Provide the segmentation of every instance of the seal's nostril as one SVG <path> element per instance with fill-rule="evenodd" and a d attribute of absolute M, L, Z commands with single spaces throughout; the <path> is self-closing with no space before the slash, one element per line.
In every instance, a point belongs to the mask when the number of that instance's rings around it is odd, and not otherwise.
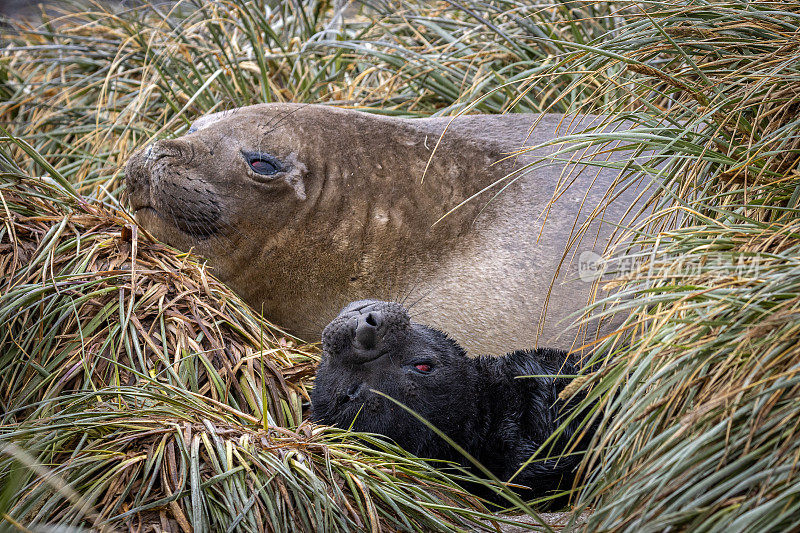
<path fill-rule="evenodd" d="M 377 331 L 373 319 L 373 324 L 370 323 L 368 315 L 366 319 L 362 318 L 359 319 L 355 331 L 355 339 L 362 349 L 367 350 L 371 350 L 375 348 L 376 344 Z"/>
<path fill-rule="evenodd" d="M 379 325 L 376 317 L 373 313 L 369 313 L 366 318 L 365 322 L 370 325 L 376 327 Z"/>
<path fill-rule="evenodd" d="M 152 143 L 144 150 L 144 160 L 147 164 L 151 165 L 163 158 L 182 158 L 186 159 L 187 155 L 191 153 L 191 147 L 181 140 L 171 139 L 163 139 Z"/>

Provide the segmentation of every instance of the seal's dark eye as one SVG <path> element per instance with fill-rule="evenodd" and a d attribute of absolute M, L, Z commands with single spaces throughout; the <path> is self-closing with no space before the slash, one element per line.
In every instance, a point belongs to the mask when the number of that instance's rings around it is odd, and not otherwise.
<path fill-rule="evenodd" d="M 268 175 L 275 174 L 278 170 L 276 166 L 272 162 L 264 160 L 255 160 L 250 162 L 250 166 L 256 173 Z"/>
<path fill-rule="evenodd" d="M 275 174 L 282 170 L 280 163 L 274 158 L 268 154 L 250 153 L 245 153 L 244 155 L 251 169 L 256 173 L 262 175 L 267 175 L 267 176 Z"/>
<path fill-rule="evenodd" d="M 426 373 L 430 372 L 432 368 L 430 364 L 424 363 L 420 363 L 415 365 L 415 367 L 419 372 Z"/>
<path fill-rule="evenodd" d="M 274 163 L 265 159 L 255 159 L 252 161 L 250 161 L 250 166 L 256 174 L 263 174 L 267 176 L 278 173 L 278 166 Z"/>

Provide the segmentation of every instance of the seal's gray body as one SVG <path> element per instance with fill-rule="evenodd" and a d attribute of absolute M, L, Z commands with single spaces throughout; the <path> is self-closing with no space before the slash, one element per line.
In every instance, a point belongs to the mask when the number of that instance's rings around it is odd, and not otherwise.
<path fill-rule="evenodd" d="M 578 255 L 589 250 L 601 252 L 634 200 L 634 192 L 622 193 L 603 214 L 604 223 L 593 222 L 581 241 L 564 254 L 588 214 L 599 205 L 618 172 L 588 167 L 581 172 L 564 162 L 540 166 L 520 177 L 491 188 L 440 220 L 450 210 L 499 179 L 557 149 L 550 147 L 511 156 L 523 146 L 536 146 L 597 120 L 589 115 L 572 122 L 560 115 L 477 115 L 452 118 L 396 119 L 330 107 L 289 104 L 268 104 L 202 117 L 184 138 L 158 142 L 131 158 L 127 173 L 132 205 L 141 224 L 164 241 L 207 258 L 216 275 L 275 323 L 308 340 L 317 340 L 324 326 L 349 301 L 371 298 L 404 300 L 413 317 L 456 336 L 470 353 L 500 353 L 536 346 L 571 348 L 577 338 L 566 317 L 580 310 L 592 297 L 592 284 L 578 277 Z M 253 173 L 242 153 L 267 153 L 279 162 L 280 172 L 266 178 Z"/>

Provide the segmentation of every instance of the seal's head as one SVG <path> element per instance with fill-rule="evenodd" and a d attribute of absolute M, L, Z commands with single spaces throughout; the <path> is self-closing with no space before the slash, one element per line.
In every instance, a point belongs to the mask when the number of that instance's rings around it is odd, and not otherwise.
<path fill-rule="evenodd" d="M 442 242 L 471 223 L 470 217 L 453 217 L 431 229 L 440 215 L 469 195 L 458 184 L 443 186 L 437 177 L 449 173 L 471 174 L 461 167 L 469 157 L 432 165 L 425 183 L 420 182 L 434 144 L 419 125 L 331 107 L 293 104 L 263 104 L 205 116 L 195 122 L 183 137 L 155 141 L 131 157 L 125 170 L 128 198 L 138 223 L 164 242 L 183 250 L 190 250 L 208 260 L 214 274 L 272 321 L 309 340 L 316 339 L 324 326 L 346 302 L 375 293 L 375 287 L 386 287 L 413 272 L 433 252 L 439 255 L 446 245 L 427 242 L 438 237 Z"/>
<path fill-rule="evenodd" d="M 298 108 L 269 113 L 268 109 L 246 109 L 206 116 L 194 123 L 185 136 L 175 139 L 157 141 L 131 156 L 126 169 L 126 183 L 129 201 L 137 221 L 161 240 L 180 248 L 195 248 L 198 252 L 215 258 L 224 256 L 222 248 L 228 248 L 233 240 L 238 246 L 241 235 L 248 233 L 253 222 L 268 224 L 276 233 L 291 220 L 285 215 L 294 211 L 291 204 L 306 200 L 306 167 L 299 159 L 291 139 L 286 139 L 286 131 L 267 142 L 269 130 L 278 127 L 282 116 Z M 296 128 L 298 137 L 304 133 Z"/>
<path fill-rule="evenodd" d="M 478 421 L 477 375 L 476 366 L 460 346 L 443 333 L 427 326 L 411 322 L 406 310 L 399 303 L 364 300 L 351 303 L 323 331 L 323 356 L 312 395 L 313 419 L 318 422 L 388 436 L 412 453 L 426 457 L 449 458 L 453 450 L 412 415 L 383 395 L 388 396 L 408 407 L 446 434 L 462 442 L 470 433 L 477 434 L 473 425 Z M 459 459 L 456 453 L 451 458 Z"/>

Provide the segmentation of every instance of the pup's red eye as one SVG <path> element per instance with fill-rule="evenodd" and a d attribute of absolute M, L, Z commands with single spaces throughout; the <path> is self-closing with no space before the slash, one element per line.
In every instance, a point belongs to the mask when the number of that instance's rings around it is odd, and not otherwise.
<path fill-rule="evenodd" d="M 430 372 L 431 368 L 431 366 L 427 364 L 422 363 L 420 364 L 415 365 L 415 368 L 421 372 L 426 372 L 424 373 Z"/>

